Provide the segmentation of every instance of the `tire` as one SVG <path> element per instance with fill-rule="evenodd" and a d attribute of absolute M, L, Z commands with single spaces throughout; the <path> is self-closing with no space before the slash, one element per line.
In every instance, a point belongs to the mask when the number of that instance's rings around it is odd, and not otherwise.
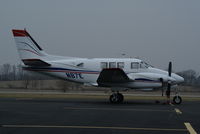
<path fill-rule="evenodd" d="M 116 95 L 118 94 L 112 94 L 110 97 L 110 102 L 113 103 L 118 103 L 119 99 L 120 98 Z"/>
<path fill-rule="evenodd" d="M 119 103 L 122 103 L 124 99 L 124 96 L 120 93 L 118 93 L 119 101 Z"/>
<path fill-rule="evenodd" d="M 124 98 L 122 94 L 118 93 L 115 93 L 111 95 L 109 100 L 110 100 L 111 103 L 119 103 L 123 102 Z"/>
<path fill-rule="evenodd" d="M 182 102 L 182 98 L 179 96 L 174 96 L 173 101 L 174 104 L 181 104 Z"/>

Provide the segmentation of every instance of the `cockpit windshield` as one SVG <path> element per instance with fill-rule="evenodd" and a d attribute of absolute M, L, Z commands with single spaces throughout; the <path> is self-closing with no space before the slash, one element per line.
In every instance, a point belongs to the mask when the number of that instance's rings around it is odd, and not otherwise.
<path fill-rule="evenodd" d="M 140 68 L 146 68 L 153 67 L 151 65 L 143 61 L 141 61 L 140 66 Z"/>

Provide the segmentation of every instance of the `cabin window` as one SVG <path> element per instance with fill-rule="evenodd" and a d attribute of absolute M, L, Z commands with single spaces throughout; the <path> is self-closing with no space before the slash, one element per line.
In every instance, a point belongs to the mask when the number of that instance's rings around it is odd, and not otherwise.
<path fill-rule="evenodd" d="M 83 67 L 84 65 L 84 63 L 80 63 L 76 65 L 79 67 Z"/>
<path fill-rule="evenodd" d="M 118 62 L 117 64 L 117 68 L 124 68 L 124 62 Z"/>
<path fill-rule="evenodd" d="M 139 63 L 137 62 L 132 62 L 131 65 L 131 69 L 138 69 L 139 67 Z"/>
<path fill-rule="evenodd" d="M 108 68 L 108 63 L 106 62 L 101 62 L 101 67 L 102 69 L 107 68 Z"/>
<path fill-rule="evenodd" d="M 116 68 L 116 62 L 109 62 L 109 68 Z"/>

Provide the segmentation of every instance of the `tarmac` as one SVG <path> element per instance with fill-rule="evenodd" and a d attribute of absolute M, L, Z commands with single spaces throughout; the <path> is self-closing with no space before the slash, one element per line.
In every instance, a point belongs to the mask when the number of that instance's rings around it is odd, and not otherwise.
<path fill-rule="evenodd" d="M 131 133 L 144 134 L 155 134 L 159 133 L 166 134 L 185 134 L 192 133 L 190 134 L 200 133 L 200 99 L 196 98 L 190 99 L 191 98 L 183 99 L 182 105 L 167 104 L 163 104 L 164 99 L 154 96 L 140 96 L 142 97 L 134 96 L 125 96 L 125 101 L 121 104 L 111 104 L 108 100 L 109 95 L 100 95 L 88 94 L 90 95 L 82 94 L 68 94 L 64 96 L 60 95 L 42 95 L 17 93 L 19 94 L 0 93 L 0 134 L 67 134 L 85 134 L 83 133 L 92 134 L 120 134 L 124 133 L 127 134 Z M 155 103 L 155 100 L 159 100 L 161 103 Z"/>

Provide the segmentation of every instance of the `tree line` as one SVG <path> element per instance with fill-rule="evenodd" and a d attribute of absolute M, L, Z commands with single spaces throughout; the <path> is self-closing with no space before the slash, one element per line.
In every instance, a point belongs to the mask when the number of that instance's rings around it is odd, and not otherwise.
<path fill-rule="evenodd" d="M 190 86 L 195 86 L 200 87 L 200 75 L 195 71 L 191 69 L 187 70 L 186 70 L 179 72 L 176 73 L 184 78 L 184 82 L 183 85 Z"/>
<path fill-rule="evenodd" d="M 44 80 L 55 79 L 53 78 L 52 77 L 37 73 L 31 73 L 27 71 L 25 71 L 22 69 L 22 65 L 20 64 L 16 65 L 12 65 L 7 63 L 6 64 L 0 65 L 0 81 L 8 81 L 23 80 Z"/>
<path fill-rule="evenodd" d="M 31 73 L 22 69 L 22 65 L 20 64 L 16 65 L 12 65 L 7 63 L 6 64 L 0 65 L 0 81 L 7 81 L 24 80 L 42 80 L 57 79 L 49 76 L 48 76 L 37 73 Z M 185 79 L 183 85 L 190 86 L 196 86 L 200 87 L 200 77 L 197 72 L 191 69 L 187 70 L 181 71 L 176 73 L 181 76 Z"/>

